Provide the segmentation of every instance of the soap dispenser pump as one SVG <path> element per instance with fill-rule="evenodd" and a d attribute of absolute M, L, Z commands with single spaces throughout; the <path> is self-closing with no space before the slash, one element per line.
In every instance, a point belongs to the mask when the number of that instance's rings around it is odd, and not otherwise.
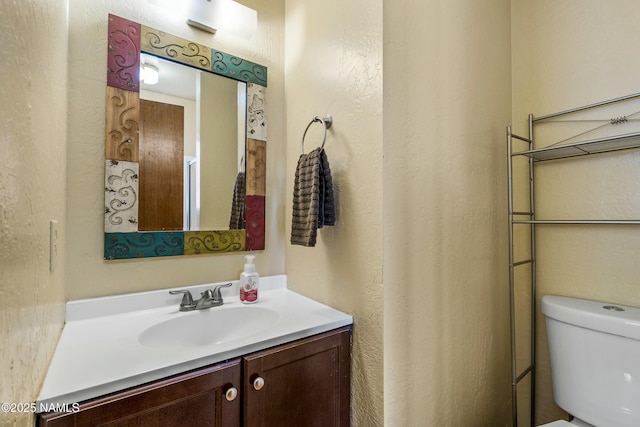
<path fill-rule="evenodd" d="M 243 303 L 255 303 L 258 298 L 259 276 L 255 269 L 254 261 L 255 256 L 251 255 L 245 255 L 244 271 L 240 276 L 240 281 L 239 285 L 240 289 L 240 301 Z"/>

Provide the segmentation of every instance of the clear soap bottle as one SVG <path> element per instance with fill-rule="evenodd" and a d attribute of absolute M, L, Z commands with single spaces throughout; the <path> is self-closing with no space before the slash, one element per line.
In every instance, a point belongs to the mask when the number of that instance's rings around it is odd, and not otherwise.
<path fill-rule="evenodd" d="M 245 255 L 244 271 L 240 276 L 240 281 L 239 285 L 240 289 L 240 301 L 245 304 L 254 303 L 258 300 L 259 276 L 255 269 L 254 261 L 255 256 L 251 255 Z"/>

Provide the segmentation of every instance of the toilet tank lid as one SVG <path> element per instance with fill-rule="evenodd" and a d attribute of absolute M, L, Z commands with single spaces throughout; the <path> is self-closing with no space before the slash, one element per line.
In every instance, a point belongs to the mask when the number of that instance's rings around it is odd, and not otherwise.
<path fill-rule="evenodd" d="M 640 341 L 640 308 L 602 302 L 550 295 L 545 295 L 542 299 L 542 311 L 545 316 L 566 323 L 606 333 L 617 335 Z"/>

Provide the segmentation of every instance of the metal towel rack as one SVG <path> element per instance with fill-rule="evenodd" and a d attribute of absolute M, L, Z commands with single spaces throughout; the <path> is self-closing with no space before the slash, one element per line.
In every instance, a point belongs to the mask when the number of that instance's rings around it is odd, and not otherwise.
<path fill-rule="evenodd" d="M 316 115 L 310 122 L 307 126 L 303 134 L 301 145 L 301 153 L 304 154 L 304 142 L 307 132 L 313 123 L 322 123 L 324 131 L 322 144 L 320 148 L 324 148 L 325 142 L 326 142 L 327 130 L 331 127 L 333 120 L 331 116 L 329 116 L 322 118 Z"/>

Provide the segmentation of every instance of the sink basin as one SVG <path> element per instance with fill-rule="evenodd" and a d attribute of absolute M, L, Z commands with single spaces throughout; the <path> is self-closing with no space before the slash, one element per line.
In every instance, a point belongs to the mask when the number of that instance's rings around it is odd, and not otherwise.
<path fill-rule="evenodd" d="M 152 326 L 143 331 L 139 337 L 139 342 L 143 345 L 150 347 L 192 347 L 213 345 L 248 337 L 264 331 L 277 323 L 280 317 L 278 312 L 269 308 L 254 306 L 244 306 L 226 307 L 225 306 L 177 314 L 175 318 L 167 320 Z"/>

